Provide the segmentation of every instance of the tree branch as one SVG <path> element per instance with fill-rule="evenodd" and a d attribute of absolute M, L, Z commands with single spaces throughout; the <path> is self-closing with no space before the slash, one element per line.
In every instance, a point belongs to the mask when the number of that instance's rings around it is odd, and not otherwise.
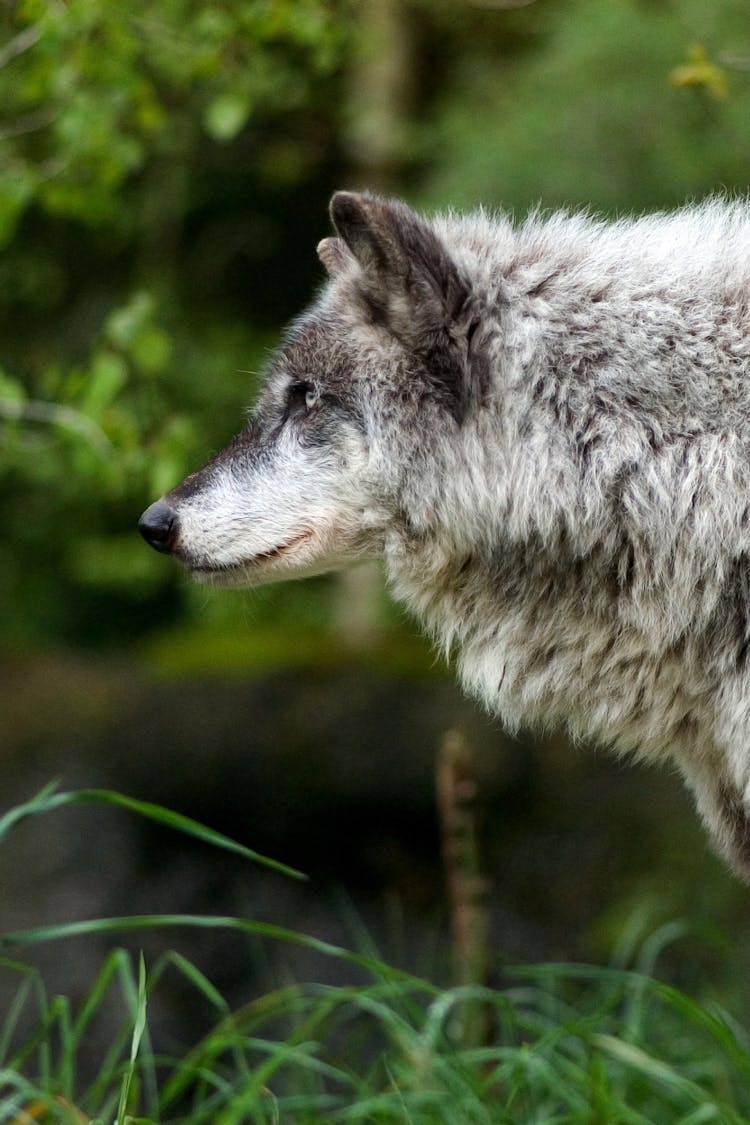
<path fill-rule="evenodd" d="M 14 400 L 0 398 L 0 418 L 18 421 L 29 421 L 57 425 L 79 434 L 103 457 L 108 457 L 113 451 L 112 445 L 101 427 L 91 419 L 70 407 L 63 405 L 36 400 L 19 402 Z"/>
<path fill-rule="evenodd" d="M 35 45 L 42 36 L 42 29 L 37 25 L 30 25 L 12 39 L 0 49 L 0 69 L 5 66 L 18 56 Z"/>

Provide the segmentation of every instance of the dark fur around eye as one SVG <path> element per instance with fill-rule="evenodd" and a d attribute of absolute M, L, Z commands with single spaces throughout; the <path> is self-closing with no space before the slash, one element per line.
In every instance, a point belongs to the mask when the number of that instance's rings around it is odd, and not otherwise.
<path fill-rule="evenodd" d="M 314 393 L 316 389 L 312 382 L 303 380 L 296 380 L 289 385 L 287 392 L 287 400 L 290 405 L 297 403 L 304 405 L 306 398 L 309 393 Z"/>
<path fill-rule="evenodd" d="M 287 395 L 287 415 L 303 415 L 309 412 L 317 403 L 320 397 L 319 391 L 313 382 L 303 380 L 297 380 L 288 386 Z"/>
<path fill-rule="evenodd" d="M 314 422 L 317 428 L 335 415 L 344 416 L 352 420 L 356 420 L 339 396 L 321 388 L 318 384 L 310 380 L 297 379 L 287 386 L 284 419 L 290 419 L 301 423 Z"/>

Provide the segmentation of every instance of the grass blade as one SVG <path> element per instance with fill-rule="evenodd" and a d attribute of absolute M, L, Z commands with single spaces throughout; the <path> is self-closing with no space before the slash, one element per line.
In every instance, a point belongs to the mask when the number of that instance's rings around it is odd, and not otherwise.
<path fill-rule="evenodd" d="M 370 955 L 357 953 L 335 944 L 270 923 L 230 916 L 213 916 L 182 914 L 138 915 L 85 920 L 0 934 L 0 948 L 40 943 L 86 935 L 131 932 L 164 928 L 187 927 L 209 929 L 227 929 L 306 947 L 327 957 L 332 957 L 359 967 L 381 979 L 396 980 L 414 985 L 428 993 L 437 994 L 441 990 L 425 981 Z"/>
<path fill-rule="evenodd" d="M 117 1113 L 117 1125 L 125 1125 L 129 1096 L 141 1041 L 146 1025 L 146 976 L 144 959 L 142 953 L 139 962 L 138 997 L 132 1036 L 129 1065 L 123 1077 L 121 1093 Z"/>
<path fill-rule="evenodd" d="M 118 807 L 134 813 L 211 845 L 234 853 L 276 872 L 301 881 L 309 879 L 306 874 L 281 862 L 266 856 L 212 829 L 189 817 L 153 803 L 132 798 L 111 790 L 99 789 L 86 789 L 68 792 L 57 792 L 56 783 L 52 783 L 27 802 L 14 808 L 0 818 L 0 840 L 19 822 L 31 816 L 48 812 L 67 805 L 95 803 Z"/>

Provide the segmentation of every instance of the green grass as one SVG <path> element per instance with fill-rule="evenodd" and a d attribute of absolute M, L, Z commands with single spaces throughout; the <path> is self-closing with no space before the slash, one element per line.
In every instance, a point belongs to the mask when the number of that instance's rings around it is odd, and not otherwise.
<path fill-rule="evenodd" d="M 278 942 L 297 942 L 345 966 L 356 965 L 364 983 L 356 986 L 295 985 L 268 992 L 234 1012 L 197 967 L 173 950 L 150 964 L 120 948 L 110 952 L 85 998 L 74 1005 L 64 997 L 50 997 L 37 970 L 19 960 L 0 960 L 0 972 L 14 983 L 15 995 L 0 1021 L 0 1123 L 58 1123 L 231 1125 L 323 1122 L 432 1125 L 598 1123 L 636 1125 L 738 1123 L 750 1120 L 750 1045 L 744 1032 L 720 1008 L 700 1003 L 654 976 L 661 948 L 681 936 L 680 926 L 666 926 L 608 967 L 567 964 L 504 967 L 502 988 L 443 988 L 384 963 L 376 956 L 338 947 L 309 936 L 250 919 L 167 915 L 73 922 L 2 936 L 5 951 L 88 934 L 174 928 L 176 939 L 187 926 L 230 928 Z M 194 992 L 213 1014 L 208 1033 L 186 1049 L 170 1055 L 149 1036 L 148 1004 L 174 973 L 181 989 Z M 177 814 L 109 793 L 62 794 L 49 790 L 0 820 L 0 837 L 22 818 L 82 800 L 102 799 L 224 847 L 240 847 Z M 99 1013 L 114 1004 L 121 1012 L 121 1026 L 102 1043 Z M 97 1052 L 96 1076 L 83 1082 L 78 1062 L 83 1047 Z M 482 1020 L 482 1034 L 466 1036 L 466 1019 Z"/>

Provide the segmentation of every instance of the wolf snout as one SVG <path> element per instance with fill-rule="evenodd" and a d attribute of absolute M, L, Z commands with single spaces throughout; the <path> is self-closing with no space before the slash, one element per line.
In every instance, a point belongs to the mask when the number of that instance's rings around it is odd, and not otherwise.
<path fill-rule="evenodd" d="M 176 537 L 177 525 L 177 518 L 176 513 L 164 499 L 159 499 L 147 508 L 140 518 L 138 527 L 141 534 L 148 544 L 158 551 L 165 553 L 170 553 Z"/>

